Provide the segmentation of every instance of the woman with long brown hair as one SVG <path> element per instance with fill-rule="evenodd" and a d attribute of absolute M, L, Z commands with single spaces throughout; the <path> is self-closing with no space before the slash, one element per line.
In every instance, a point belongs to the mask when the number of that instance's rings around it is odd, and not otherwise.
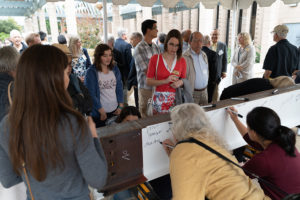
<path fill-rule="evenodd" d="M 0 181 L 4 187 L 10 187 L 20 182 L 24 181 L 28 189 L 28 199 L 36 198 L 34 199 L 52 200 L 56 199 L 89 200 L 89 195 L 88 184 L 96 188 L 100 188 L 105 184 L 107 173 L 107 168 L 105 159 L 101 145 L 97 137 L 95 126 L 90 119 L 88 126 L 81 114 L 72 108 L 72 101 L 66 90 L 69 82 L 67 71 L 68 60 L 65 54 L 57 48 L 52 46 L 34 45 L 26 50 L 22 55 L 18 64 L 13 94 L 14 98 L 9 114 L 2 121 L 0 125 Z"/>
<path fill-rule="evenodd" d="M 94 63 L 88 70 L 86 75 L 85 84 L 88 89 L 93 100 L 93 107 L 91 115 L 97 127 L 105 126 L 107 120 L 115 115 L 119 115 L 123 107 L 123 101 L 124 103 L 123 94 L 123 85 L 120 72 L 118 68 L 114 63 L 113 59 L 112 50 L 107 44 L 100 44 L 95 48 L 94 59 Z"/>
<path fill-rule="evenodd" d="M 182 37 L 180 32 L 176 29 L 172 29 L 167 35 L 164 45 L 164 52 L 161 54 L 152 56 L 149 62 L 146 81 L 147 85 L 156 87 L 153 96 L 153 114 L 166 113 L 170 111 L 175 105 L 175 95 L 176 89 L 180 87 L 184 84 L 182 80 L 186 77 L 186 64 L 185 60 L 182 56 Z"/>

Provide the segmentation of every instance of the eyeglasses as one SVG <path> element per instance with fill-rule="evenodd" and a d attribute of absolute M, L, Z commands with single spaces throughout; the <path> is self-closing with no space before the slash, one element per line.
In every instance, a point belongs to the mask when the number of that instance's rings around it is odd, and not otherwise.
<path fill-rule="evenodd" d="M 175 44 L 171 42 L 167 44 L 173 47 L 178 48 L 179 46 L 179 44 Z"/>
<path fill-rule="evenodd" d="M 152 30 L 158 30 L 157 26 L 153 27 L 152 26 Z"/>

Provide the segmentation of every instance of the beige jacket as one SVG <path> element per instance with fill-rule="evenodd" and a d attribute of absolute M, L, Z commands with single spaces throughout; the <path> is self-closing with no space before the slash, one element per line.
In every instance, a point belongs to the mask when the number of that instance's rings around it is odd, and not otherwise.
<path fill-rule="evenodd" d="M 186 62 L 186 77 L 189 81 L 190 82 L 192 91 L 194 91 L 195 83 L 196 73 L 192 56 L 191 48 L 187 48 L 189 49 L 183 53 L 183 57 L 185 58 Z M 204 51 L 201 50 L 201 53 L 205 62 L 208 64 L 208 61 L 207 56 Z"/>
<path fill-rule="evenodd" d="M 173 195 L 173 200 L 203 200 L 206 196 L 208 199 L 219 200 L 260 200 L 271 199 L 265 195 L 263 190 L 253 184 L 250 178 L 244 174 L 242 170 L 218 157 L 214 154 L 200 146 L 196 144 L 186 143 L 178 145 L 172 152 L 170 158 L 170 171 Z M 203 142 L 217 151 L 236 162 L 238 161 L 226 150 L 215 143 L 210 141 L 201 140 L 194 135 L 193 137 Z"/>

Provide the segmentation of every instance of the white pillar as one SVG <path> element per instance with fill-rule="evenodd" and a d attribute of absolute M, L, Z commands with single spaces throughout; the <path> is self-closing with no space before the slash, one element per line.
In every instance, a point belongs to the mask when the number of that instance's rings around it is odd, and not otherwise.
<path fill-rule="evenodd" d="M 152 7 L 142 7 L 142 15 L 143 21 L 147 19 L 152 19 Z"/>
<path fill-rule="evenodd" d="M 185 30 L 190 29 L 189 25 L 189 21 L 192 19 L 190 19 L 189 10 L 184 10 L 183 13 L 183 30 Z"/>
<path fill-rule="evenodd" d="M 39 20 L 40 30 L 46 33 L 47 35 L 47 31 L 45 18 L 45 14 L 43 9 L 39 9 L 38 12 Z"/>
<path fill-rule="evenodd" d="M 67 29 L 67 33 L 73 35 L 77 35 L 77 26 L 76 15 L 75 4 L 74 0 L 65 0 L 65 11 L 66 21 Z"/>
<path fill-rule="evenodd" d="M 169 9 L 165 8 L 162 8 L 162 21 L 163 25 L 162 28 L 162 32 L 167 34 L 169 31 Z"/>
<path fill-rule="evenodd" d="M 35 12 L 32 16 L 33 28 L 33 32 L 38 32 L 39 31 L 38 22 L 37 16 Z"/>
<path fill-rule="evenodd" d="M 35 32 L 34 31 L 32 18 L 27 18 L 26 16 L 25 21 L 24 29 L 25 33 Z"/>
<path fill-rule="evenodd" d="M 190 13 L 191 25 L 190 23 L 191 28 L 190 26 L 191 31 L 198 31 L 198 24 L 199 26 L 198 17 L 199 14 L 198 13 L 198 8 L 193 8 L 195 9 L 191 9 Z"/>
<path fill-rule="evenodd" d="M 142 13 L 143 12 L 140 11 L 136 12 L 136 16 L 137 30 L 138 32 L 142 32 L 141 27 L 142 21 L 143 23 L 142 17 Z"/>
<path fill-rule="evenodd" d="M 199 22 L 199 30 L 202 34 L 206 35 L 210 35 L 211 31 L 215 28 L 213 26 L 213 22 L 212 20 L 214 17 L 214 10 L 212 9 L 205 9 L 204 5 L 201 3 L 200 2 Z"/>
<path fill-rule="evenodd" d="M 48 2 L 47 5 L 47 11 L 49 15 L 50 27 L 51 31 L 52 41 L 53 43 L 57 43 L 58 31 L 58 25 L 56 15 L 56 8 L 55 3 L 51 2 Z"/>
<path fill-rule="evenodd" d="M 102 0 L 103 4 L 103 10 L 102 8 L 103 14 L 103 30 L 104 38 L 104 42 L 107 43 L 108 37 L 107 20 L 108 22 L 107 13 L 107 0 Z"/>

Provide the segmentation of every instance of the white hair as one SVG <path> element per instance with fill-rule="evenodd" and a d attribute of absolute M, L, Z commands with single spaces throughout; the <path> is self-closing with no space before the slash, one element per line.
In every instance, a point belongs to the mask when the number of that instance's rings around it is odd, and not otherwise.
<path fill-rule="evenodd" d="M 171 111 L 172 131 L 176 139 L 180 141 L 191 137 L 191 134 L 206 140 L 212 141 L 221 146 L 227 149 L 225 144 L 223 140 L 219 137 L 216 131 L 212 128 L 211 124 L 206 115 L 203 109 L 198 105 L 194 103 L 186 103 L 177 106 Z"/>
<path fill-rule="evenodd" d="M 10 34 L 10 38 L 17 36 L 20 36 L 21 38 L 21 34 L 18 30 L 14 29 L 12 30 L 11 30 Z"/>
<path fill-rule="evenodd" d="M 112 42 L 110 41 L 114 42 L 114 40 L 115 40 L 113 35 L 109 35 L 107 39 L 108 42 Z"/>
<path fill-rule="evenodd" d="M 123 35 L 127 34 L 127 31 L 124 29 L 122 28 L 118 30 L 118 34 L 117 32 L 119 38 L 122 38 Z"/>

